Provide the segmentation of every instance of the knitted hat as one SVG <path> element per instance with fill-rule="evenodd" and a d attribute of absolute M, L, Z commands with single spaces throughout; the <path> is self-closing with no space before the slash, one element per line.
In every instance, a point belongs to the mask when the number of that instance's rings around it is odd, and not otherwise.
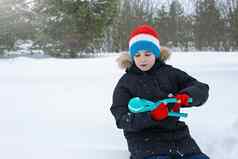
<path fill-rule="evenodd" d="M 154 54 L 157 58 L 160 57 L 160 48 L 159 35 L 157 31 L 155 29 L 148 25 L 144 24 L 144 25 L 137 26 L 131 33 L 130 35 L 129 42 L 129 52 L 131 57 L 133 57 L 140 51 L 145 50 L 143 51 L 148 51 Z"/>

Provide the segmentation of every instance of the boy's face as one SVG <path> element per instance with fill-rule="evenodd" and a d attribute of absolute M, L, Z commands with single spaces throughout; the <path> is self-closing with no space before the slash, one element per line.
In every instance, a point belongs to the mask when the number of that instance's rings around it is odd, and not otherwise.
<path fill-rule="evenodd" d="M 142 71 L 147 71 L 151 69 L 155 63 L 156 59 L 155 55 L 149 52 L 144 51 L 142 52 L 138 52 L 133 58 L 137 67 Z"/>

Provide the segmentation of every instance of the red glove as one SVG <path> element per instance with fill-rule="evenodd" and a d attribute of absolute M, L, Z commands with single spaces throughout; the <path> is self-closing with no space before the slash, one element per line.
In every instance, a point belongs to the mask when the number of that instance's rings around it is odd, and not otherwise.
<path fill-rule="evenodd" d="M 175 105 L 172 110 L 175 112 L 177 112 L 181 106 L 189 106 L 189 103 L 188 103 L 190 96 L 188 94 L 184 93 L 180 94 L 178 94 L 174 97 L 177 99 L 177 103 Z"/>
<path fill-rule="evenodd" d="M 157 108 L 150 112 L 150 114 L 152 118 L 153 119 L 159 121 L 157 120 L 162 120 L 168 117 L 168 111 L 169 113 L 167 105 L 163 103 L 161 103 Z"/>

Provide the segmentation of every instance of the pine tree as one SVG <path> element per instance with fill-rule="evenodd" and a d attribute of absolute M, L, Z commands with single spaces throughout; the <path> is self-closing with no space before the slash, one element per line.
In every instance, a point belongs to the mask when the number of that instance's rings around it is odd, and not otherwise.
<path fill-rule="evenodd" d="M 138 25 L 142 24 L 147 23 L 152 25 L 153 21 L 153 13 L 155 6 L 153 6 L 153 0 L 122 0 L 120 6 L 120 8 L 118 16 L 117 16 L 112 28 L 113 28 L 112 35 L 113 45 L 113 49 L 118 52 L 118 51 L 127 50 L 128 48 L 128 41 L 129 35 L 132 29 Z"/>
<path fill-rule="evenodd" d="M 183 15 L 183 10 L 181 5 L 179 1 L 178 0 L 174 0 L 171 4 L 170 6 L 169 13 L 169 23 L 168 27 L 169 33 L 170 34 L 169 37 L 170 38 L 169 40 L 173 42 L 173 46 L 177 47 L 179 42 L 181 38 L 181 28 L 182 30 L 181 26 L 180 28 L 181 24 L 179 24 L 181 19 L 182 13 Z"/>
<path fill-rule="evenodd" d="M 156 17 L 154 19 L 154 24 L 156 28 L 159 33 L 160 37 L 160 43 L 163 45 L 168 45 L 168 43 L 170 39 L 169 34 L 170 34 L 168 29 L 169 25 L 169 14 L 167 10 L 166 12 L 166 8 L 163 4 L 162 7 L 159 9 L 158 9 Z"/>
<path fill-rule="evenodd" d="M 194 30 L 196 49 L 197 47 L 200 51 L 203 47 L 208 48 L 219 48 L 219 44 L 221 37 L 219 26 L 221 25 L 220 20 L 221 16 L 219 11 L 216 7 L 216 5 L 215 0 L 205 0 L 201 1 L 198 1 L 196 5 L 196 9 L 195 32 Z"/>
<path fill-rule="evenodd" d="M 182 46 L 184 51 L 188 51 L 189 49 L 194 47 L 194 41 L 193 24 L 193 17 L 188 15 L 186 16 L 181 16 L 179 22 L 179 31 L 177 37 L 178 35 L 178 41 L 180 45 L 181 48 Z"/>
<path fill-rule="evenodd" d="M 232 13 L 231 18 L 231 33 L 232 41 L 234 41 L 234 43 L 232 44 L 234 48 L 236 48 L 237 50 L 238 46 L 238 6 L 237 6 Z"/>
<path fill-rule="evenodd" d="M 36 17 L 36 22 L 41 23 L 41 27 L 39 29 L 40 38 L 38 40 L 39 45 L 43 48 L 48 50 L 52 55 L 57 56 L 62 56 L 62 53 L 67 53 L 71 57 L 76 57 L 79 52 L 92 52 L 96 49 L 100 47 L 101 40 L 105 34 L 104 32 L 109 25 L 113 22 L 113 18 L 116 13 L 117 6 L 118 0 L 97 0 L 93 1 L 77 0 L 50 0 L 52 1 L 44 0 L 38 0 L 34 10 L 39 14 L 39 17 Z"/>

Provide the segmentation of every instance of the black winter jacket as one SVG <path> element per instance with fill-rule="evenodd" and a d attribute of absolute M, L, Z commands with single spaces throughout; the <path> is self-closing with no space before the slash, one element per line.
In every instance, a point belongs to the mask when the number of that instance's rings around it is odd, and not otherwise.
<path fill-rule="evenodd" d="M 131 113 L 128 109 L 128 102 L 133 97 L 138 97 L 147 99 L 155 102 L 159 99 L 168 98 L 168 94 L 174 94 L 181 92 L 185 92 L 191 96 L 193 100 L 192 106 L 199 106 L 205 103 L 208 97 L 209 85 L 202 83 L 190 76 L 188 74 L 161 61 L 157 60 L 155 65 L 150 70 L 145 72 L 141 71 L 133 64 L 121 78 L 114 89 L 113 98 L 113 103 L 110 109 L 116 121 L 117 128 L 124 130 L 124 135 L 127 140 L 128 146 L 132 159 L 142 159 L 145 157 L 153 155 L 166 154 L 174 155 L 185 154 L 201 153 L 200 149 L 194 140 L 190 135 L 189 130 L 186 124 L 175 117 L 169 117 L 160 121 L 155 121 L 151 119 L 149 112 L 139 113 Z"/>

